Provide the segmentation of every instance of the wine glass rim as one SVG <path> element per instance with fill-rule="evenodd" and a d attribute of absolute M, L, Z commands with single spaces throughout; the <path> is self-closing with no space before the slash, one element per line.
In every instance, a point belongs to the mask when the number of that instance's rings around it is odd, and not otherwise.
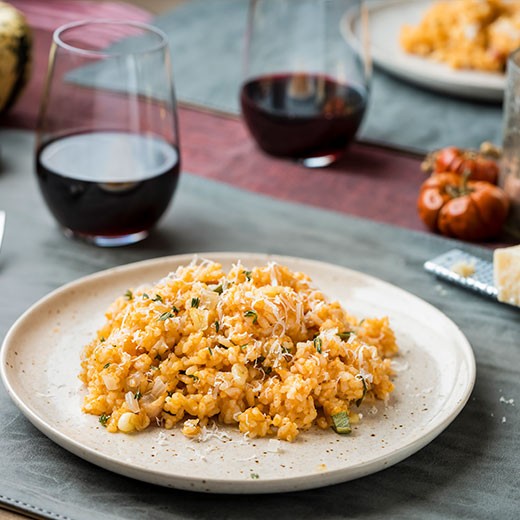
<path fill-rule="evenodd" d="M 59 47 L 84 56 L 107 57 L 114 57 L 139 54 L 145 54 L 165 48 L 168 43 L 167 35 L 160 29 L 150 24 L 136 21 L 124 21 L 113 19 L 85 19 L 68 23 L 61 26 L 56 29 L 53 34 L 53 43 Z M 62 39 L 62 34 L 68 31 L 86 25 L 110 25 L 129 26 L 141 29 L 150 33 L 153 33 L 161 39 L 157 43 L 138 50 L 109 52 L 103 50 L 99 51 L 98 50 L 79 47 L 69 44 Z"/>

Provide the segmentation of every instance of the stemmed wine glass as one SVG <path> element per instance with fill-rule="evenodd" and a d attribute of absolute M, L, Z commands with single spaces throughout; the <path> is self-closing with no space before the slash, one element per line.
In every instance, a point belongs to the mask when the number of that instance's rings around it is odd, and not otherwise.
<path fill-rule="evenodd" d="M 326 166 L 342 156 L 361 124 L 367 103 L 371 70 L 368 48 L 368 25 L 362 0 L 251 0 L 245 54 L 245 76 L 240 96 L 243 117 L 250 132 L 261 149 L 271 155 L 299 160 L 308 167 Z"/>
<path fill-rule="evenodd" d="M 66 235 L 80 238 L 100 246 L 115 246 L 133 243 L 145 238 L 166 210 L 175 191 L 179 175 L 180 159 L 176 109 L 168 45 L 165 35 L 153 26 L 135 22 L 99 20 L 70 23 L 55 31 L 50 55 L 48 75 L 42 101 L 37 130 L 36 167 L 39 186 L 47 205 Z"/>

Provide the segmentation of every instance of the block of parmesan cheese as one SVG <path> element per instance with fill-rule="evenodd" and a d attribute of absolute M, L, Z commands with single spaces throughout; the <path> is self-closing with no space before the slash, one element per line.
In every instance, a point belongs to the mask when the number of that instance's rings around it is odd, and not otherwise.
<path fill-rule="evenodd" d="M 498 300 L 505 303 L 520 306 L 520 245 L 510 247 L 495 249 L 493 260 L 494 283 L 498 291 Z"/>

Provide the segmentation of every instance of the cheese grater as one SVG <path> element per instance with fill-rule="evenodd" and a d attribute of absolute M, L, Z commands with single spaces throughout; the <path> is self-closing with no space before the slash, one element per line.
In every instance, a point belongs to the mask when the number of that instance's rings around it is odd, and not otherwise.
<path fill-rule="evenodd" d="M 428 271 L 443 279 L 465 288 L 469 289 L 491 298 L 497 301 L 497 289 L 494 285 L 493 272 L 493 262 L 484 260 L 459 249 L 453 249 L 431 260 L 425 262 L 424 268 Z M 464 276 L 455 271 L 456 266 L 465 264 L 473 267 L 474 273 Z"/>

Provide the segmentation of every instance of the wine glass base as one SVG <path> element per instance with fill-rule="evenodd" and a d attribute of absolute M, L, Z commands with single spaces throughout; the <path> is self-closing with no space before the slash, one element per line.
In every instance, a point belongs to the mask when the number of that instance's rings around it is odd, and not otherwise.
<path fill-rule="evenodd" d="M 335 154 L 330 154 L 322 156 L 315 157 L 311 157 L 299 159 L 296 161 L 304 166 L 311 169 L 314 168 L 321 168 L 326 167 L 330 165 L 339 159 L 343 154 L 341 153 L 333 153 Z"/>
<path fill-rule="evenodd" d="M 101 247 L 117 247 L 129 245 L 137 243 L 143 240 L 149 236 L 149 232 L 145 230 L 125 235 L 113 236 L 104 236 L 90 235 L 74 231 L 64 227 L 61 228 L 65 236 L 69 238 L 75 239 Z"/>

